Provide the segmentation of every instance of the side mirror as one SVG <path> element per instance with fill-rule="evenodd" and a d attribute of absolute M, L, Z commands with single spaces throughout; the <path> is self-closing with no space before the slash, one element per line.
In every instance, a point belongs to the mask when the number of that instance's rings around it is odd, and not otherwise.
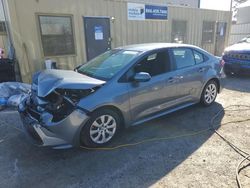
<path fill-rule="evenodd" d="M 151 78 L 150 74 L 145 72 L 138 72 L 140 73 L 136 73 L 136 75 L 135 75 L 133 80 L 137 82 L 146 82 L 150 80 Z"/>

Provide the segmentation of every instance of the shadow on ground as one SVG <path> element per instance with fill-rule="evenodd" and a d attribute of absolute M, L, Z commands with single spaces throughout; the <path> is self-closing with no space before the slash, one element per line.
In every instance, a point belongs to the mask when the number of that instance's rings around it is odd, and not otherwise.
<path fill-rule="evenodd" d="M 147 187 L 155 183 L 174 169 L 205 143 L 211 136 L 214 132 L 208 131 L 199 135 L 161 141 L 152 142 L 130 147 L 109 151 L 90 151 L 82 149 L 54 150 L 47 148 L 39 148 L 27 143 L 24 134 L 12 127 L 20 128 L 20 121 L 16 112 L 11 111 L 7 111 L 0 114 L 0 187 L 104 187 Z M 205 108 L 198 105 L 194 106 L 144 124 L 139 126 L 130 128 L 126 130 L 114 141 L 113 145 L 137 142 L 149 138 L 175 136 L 184 134 L 188 134 L 203 130 L 208 128 L 210 120 L 218 111 L 223 109 L 220 104 L 216 103 L 210 107 Z M 223 113 L 217 121 L 220 122 L 223 117 Z"/>
<path fill-rule="evenodd" d="M 238 91 L 243 92 L 250 92 L 250 76 L 246 77 L 248 76 L 230 76 L 225 79 L 225 86 L 224 86 L 226 89 Z"/>

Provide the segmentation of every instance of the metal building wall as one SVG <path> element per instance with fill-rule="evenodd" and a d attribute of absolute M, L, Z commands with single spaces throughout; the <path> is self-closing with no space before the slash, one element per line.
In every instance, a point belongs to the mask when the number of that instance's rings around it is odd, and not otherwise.
<path fill-rule="evenodd" d="M 238 11 L 237 20 L 237 24 L 232 25 L 231 30 L 229 41 L 229 44 L 233 44 L 239 41 L 243 38 L 249 36 L 250 36 L 250 15 L 249 17 L 250 6 L 246 6 L 248 7 L 240 7 Z"/>
<path fill-rule="evenodd" d="M 139 3 L 143 3 L 160 4 L 164 4 L 178 6 L 186 6 L 194 8 L 199 8 L 200 2 L 200 0 L 132 0 L 134 1 L 128 0 L 119 0 L 121 1 L 130 2 Z"/>
<path fill-rule="evenodd" d="M 103 16 L 114 17 L 115 19 L 114 23 L 111 23 L 111 27 L 112 47 L 114 47 L 137 43 L 158 42 L 171 42 L 171 24 L 173 19 L 188 20 L 187 37 L 188 43 L 200 46 L 213 53 L 215 44 L 211 44 L 202 46 L 201 42 L 202 38 L 202 25 L 203 21 L 221 21 L 229 23 L 227 31 L 229 31 L 231 16 L 230 12 L 197 9 L 193 8 L 169 7 L 169 21 L 161 20 L 131 21 L 127 19 L 127 1 L 121 0 L 74 0 L 70 1 L 66 0 L 28 0 L 24 1 L 16 0 L 5 0 L 6 7 L 8 8 L 8 20 L 10 23 L 11 31 L 18 60 L 20 65 L 20 70 L 24 82 L 31 82 L 31 74 L 44 68 L 44 63 L 45 58 L 42 50 L 38 24 L 36 15 L 39 13 L 62 15 L 68 14 L 73 16 L 73 26 L 75 37 L 75 42 L 76 54 L 67 56 L 52 57 L 58 64 L 59 68 L 72 69 L 79 64 L 84 62 L 86 59 L 85 37 L 83 25 L 83 16 Z"/>
<path fill-rule="evenodd" d="M 244 23 L 242 24 L 235 24 L 231 26 L 231 31 L 229 40 L 229 44 L 233 44 L 239 41 L 245 37 L 250 36 L 250 23 Z"/>
<path fill-rule="evenodd" d="M 188 21 L 187 38 L 187 43 L 199 46 L 208 51 L 211 53 L 215 53 L 215 33 L 214 36 L 214 42 L 210 44 L 202 44 L 202 31 L 203 21 L 224 22 L 228 23 L 227 24 L 226 39 L 228 38 L 229 34 L 231 19 L 231 14 L 230 12 L 220 11 L 210 10 L 200 9 L 188 8 L 184 9 L 176 7 L 171 7 L 170 11 L 169 9 L 170 20 L 175 19 L 186 20 Z M 226 45 L 228 41 L 226 40 Z M 171 28 L 171 23 L 170 26 Z"/>

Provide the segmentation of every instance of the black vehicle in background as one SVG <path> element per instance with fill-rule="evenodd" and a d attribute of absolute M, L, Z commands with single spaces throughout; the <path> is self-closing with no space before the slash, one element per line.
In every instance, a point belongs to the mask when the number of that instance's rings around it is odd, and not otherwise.
<path fill-rule="evenodd" d="M 13 60 L 11 60 L 7 58 L 2 58 L 4 59 L 0 59 L 0 83 L 5 82 L 12 81 L 16 81 L 15 74 L 14 64 Z"/>
<path fill-rule="evenodd" d="M 231 75 L 249 75 L 250 77 L 250 36 L 247 37 L 242 39 L 242 40 L 235 44 L 226 48 L 222 57 L 225 63 L 224 67 L 224 71 L 226 75 L 230 76 Z"/>

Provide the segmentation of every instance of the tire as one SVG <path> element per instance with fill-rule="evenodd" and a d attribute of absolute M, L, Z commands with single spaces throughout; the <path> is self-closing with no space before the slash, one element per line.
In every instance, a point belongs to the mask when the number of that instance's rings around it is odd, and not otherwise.
<path fill-rule="evenodd" d="M 110 143 L 120 130 L 122 121 L 121 122 L 121 118 L 115 111 L 108 109 L 101 109 L 92 113 L 90 119 L 83 128 L 81 132 L 80 140 L 82 144 L 88 147 L 100 147 Z"/>
<path fill-rule="evenodd" d="M 210 80 L 205 86 L 202 93 L 200 101 L 202 105 L 207 106 L 209 106 L 213 104 L 217 96 L 218 92 L 218 85 L 216 81 L 212 80 Z"/>

